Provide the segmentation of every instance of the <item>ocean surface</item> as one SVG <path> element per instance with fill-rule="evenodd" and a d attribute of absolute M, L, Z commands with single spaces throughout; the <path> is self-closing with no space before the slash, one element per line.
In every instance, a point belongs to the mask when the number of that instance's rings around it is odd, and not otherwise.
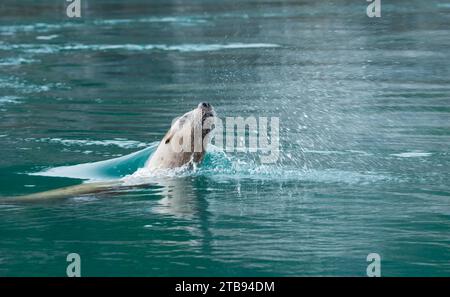
<path fill-rule="evenodd" d="M 381 18 L 368 18 L 366 0 L 340 1 L 166 1 L 102 1 L 82 0 L 82 16 L 78 20 L 66 17 L 66 1 L 0 1 L 0 197 L 11 197 L 74 185 L 93 179 L 123 178 L 139 168 L 168 130 L 173 119 L 196 107 L 201 100 L 211 102 L 219 117 L 278 117 L 280 122 L 280 145 L 278 162 L 262 165 L 259 152 L 224 152 L 212 146 L 203 165 L 196 169 L 149 178 L 147 187 L 117 189 L 113 192 L 85 195 L 51 202 L 0 204 L 0 276 L 65 276 L 69 252 L 81 255 L 81 276 L 365 276 L 370 252 L 381 255 L 381 276 L 450 276 L 450 4 L 446 1 L 382 1 Z M 100 160 L 112 165 L 119 156 L 127 161 L 118 166 L 98 168 Z"/>

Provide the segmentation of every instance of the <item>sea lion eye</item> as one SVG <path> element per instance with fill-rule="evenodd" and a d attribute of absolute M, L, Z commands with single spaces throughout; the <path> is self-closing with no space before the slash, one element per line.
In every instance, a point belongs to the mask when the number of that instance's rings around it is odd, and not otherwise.
<path fill-rule="evenodd" d="M 171 139 L 171 137 L 168 137 L 165 142 L 165 144 L 166 144 L 170 143 Z"/>

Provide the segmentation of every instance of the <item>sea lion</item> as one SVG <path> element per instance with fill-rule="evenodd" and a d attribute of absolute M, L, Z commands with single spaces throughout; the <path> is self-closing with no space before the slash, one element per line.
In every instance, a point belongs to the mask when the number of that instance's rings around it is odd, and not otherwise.
<path fill-rule="evenodd" d="M 145 168 L 151 171 L 163 170 L 181 167 L 186 165 L 190 168 L 199 163 L 203 160 L 210 137 L 211 132 L 214 128 L 215 112 L 212 106 L 208 103 L 202 102 L 193 110 L 176 119 L 173 123 L 153 154 L 146 163 Z M 117 180 L 118 181 L 89 183 L 73 186 L 17 197 L 0 199 L 0 202 L 28 202 L 70 197 L 114 190 L 118 188 L 143 186 L 142 184 L 138 185 L 131 185 L 123 180 Z"/>

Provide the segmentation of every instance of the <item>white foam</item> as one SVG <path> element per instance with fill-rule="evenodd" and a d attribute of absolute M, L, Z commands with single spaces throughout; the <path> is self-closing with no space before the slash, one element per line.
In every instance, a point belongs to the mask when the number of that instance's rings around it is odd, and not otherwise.
<path fill-rule="evenodd" d="M 275 48 L 280 46 L 276 44 L 262 43 L 232 43 L 228 44 L 188 44 L 169 46 L 163 49 L 167 50 L 171 50 L 185 52 L 209 51 L 217 51 L 227 49 L 238 49 L 261 48 Z"/>
<path fill-rule="evenodd" d="M 207 21 L 206 19 L 195 17 L 145 17 L 147 18 L 131 19 L 112 19 L 98 20 L 94 21 L 94 24 L 99 25 L 117 25 L 135 23 L 178 23 L 182 24 L 201 23 L 206 23 Z"/>
<path fill-rule="evenodd" d="M 169 51 L 192 52 L 212 51 L 216 51 L 230 49 L 264 48 L 269 48 L 278 47 L 280 46 L 275 44 L 259 43 L 231 43 L 229 44 L 188 44 L 174 45 L 152 44 L 143 45 L 133 44 L 100 45 L 88 45 L 82 44 L 70 45 L 62 47 L 62 50 L 96 50 L 100 51 L 111 50 L 120 50 L 139 51 L 158 50 Z"/>
<path fill-rule="evenodd" d="M 146 184 L 150 182 L 150 181 L 154 182 L 157 178 L 170 178 L 188 176 L 195 172 L 196 168 L 192 171 L 189 163 L 185 165 L 177 168 L 167 169 L 151 170 L 145 167 L 144 168 L 140 168 L 132 174 L 126 176 L 121 179 L 124 183 L 124 185 L 135 185 Z"/>
<path fill-rule="evenodd" d="M 265 43 L 239 43 L 217 44 L 182 44 L 176 45 L 154 44 L 83 44 L 78 43 L 74 44 L 59 45 L 55 44 L 0 44 L 0 50 L 21 50 L 28 53 L 54 53 L 62 51 L 78 51 L 82 50 L 103 51 L 117 50 L 136 51 L 150 51 L 155 50 L 168 51 L 191 52 L 218 51 L 222 50 L 241 49 L 264 48 L 276 48 L 281 46 L 277 44 Z"/>
<path fill-rule="evenodd" d="M 185 25 L 185 24 L 206 23 L 206 19 L 200 16 L 165 16 L 161 17 L 147 17 L 135 19 L 109 19 L 101 20 L 101 19 L 86 23 L 67 22 L 55 23 L 42 23 L 28 24 L 8 25 L 0 26 L 0 35 L 13 35 L 17 33 L 24 33 L 33 32 L 44 33 L 56 30 L 60 30 L 66 28 L 72 28 L 93 25 L 119 25 L 133 23 L 171 23 Z"/>
<path fill-rule="evenodd" d="M 405 153 L 390 154 L 393 156 L 405 158 L 418 157 L 427 157 L 432 155 L 432 153 L 424 152 L 403 152 Z"/>
<path fill-rule="evenodd" d="M 71 198 L 72 201 L 77 202 L 89 202 L 98 200 L 99 199 L 93 196 L 78 196 L 80 197 L 75 197 Z"/>
<path fill-rule="evenodd" d="M 56 38 L 60 36 L 56 34 L 52 34 L 54 35 L 49 35 L 37 36 L 36 39 L 39 40 L 51 40 Z"/>
<path fill-rule="evenodd" d="M 68 22 L 62 22 L 64 23 L 54 24 L 46 23 L 26 24 L 16 25 L 0 26 L 0 33 L 3 35 L 11 35 L 15 34 L 19 32 L 48 32 L 52 30 L 56 30 L 64 28 L 79 27 L 83 25 L 81 24 L 74 23 Z"/>
<path fill-rule="evenodd" d="M 0 97 L 0 105 L 8 103 L 19 103 L 19 101 L 20 97 L 14 96 L 4 96 Z"/>
<path fill-rule="evenodd" d="M 304 152 L 307 153 L 324 154 L 324 155 L 337 154 L 345 154 L 345 152 L 337 151 L 320 150 L 311 150 L 305 149 Z"/>
<path fill-rule="evenodd" d="M 117 138 L 110 140 L 87 140 L 73 139 L 51 138 L 44 138 L 38 139 L 28 138 L 25 140 L 35 140 L 36 142 L 40 142 L 59 143 L 65 146 L 74 146 L 72 145 L 81 146 L 117 146 L 123 148 L 140 148 L 147 147 L 149 144 L 137 141 L 130 140 L 122 138 Z"/>
<path fill-rule="evenodd" d="M 14 89 L 21 93 L 38 93 L 42 92 L 49 91 L 51 87 L 59 87 L 60 85 L 61 84 L 38 85 L 30 84 L 13 77 L 10 77 L 6 79 L 0 79 L 0 88 L 7 89 Z"/>
<path fill-rule="evenodd" d="M 13 58 L 1 59 L 0 61 L 0 65 L 3 66 L 13 66 L 17 65 L 26 64 L 32 63 L 37 61 L 38 60 L 31 59 L 27 59 L 20 57 L 18 58 Z"/>

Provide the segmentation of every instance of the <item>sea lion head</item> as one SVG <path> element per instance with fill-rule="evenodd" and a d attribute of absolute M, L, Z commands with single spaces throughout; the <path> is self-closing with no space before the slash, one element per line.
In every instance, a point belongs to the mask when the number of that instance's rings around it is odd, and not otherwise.
<path fill-rule="evenodd" d="M 176 119 L 172 124 L 171 128 L 165 138 L 165 142 L 171 142 L 174 136 L 178 136 L 179 139 L 183 135 L 185 139 L 187 135 L 191 136 L 192 140 L 191 144 L 194 145 L 196 141 L 200 141 L 205 142 L 206 147 L 209 134 L 213 131 L 216 114 L 212 105 L 206 102 L 202 102 L 198 104 L 197 108 L 191 111 Z M 186 147 L 185 150 L 189 150 L 189 147 Z"/>
<path fill-rule="evenodd" d="M 169 130 L 162 140 L 155 153 L 149 161 L 148 166 L 151 168 L 173 168 L 182 166 L 192 161 L 194 163 L 200 163 L 203 159 L 207 146 L 209 142 L 211 133 L 214 129 L 216 115 L 213 106 L 206 102 L 201 102 L 195 109 L 174 120 Z"/>

